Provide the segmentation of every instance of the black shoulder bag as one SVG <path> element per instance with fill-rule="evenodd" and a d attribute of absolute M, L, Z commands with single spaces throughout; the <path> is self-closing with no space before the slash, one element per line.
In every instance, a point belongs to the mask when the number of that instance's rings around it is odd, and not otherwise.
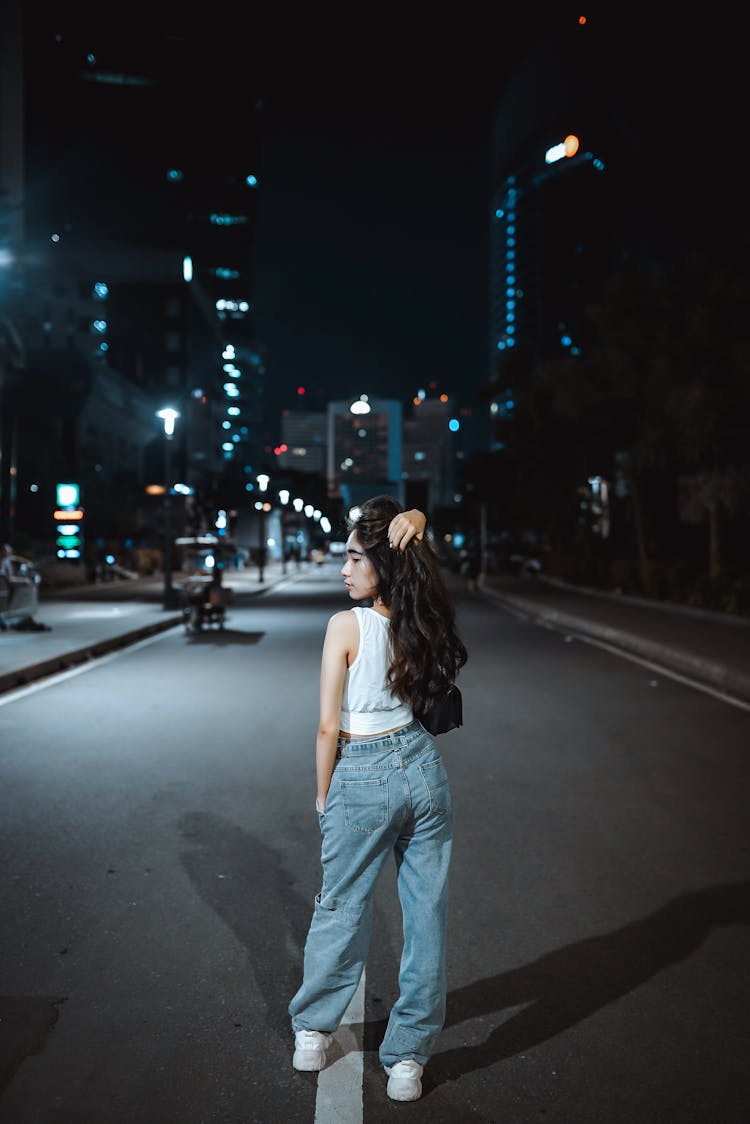
<path fill-rule="evenodd" d="M 425 711 L 419 716 L 419 720 L 428 732 L 433 735 L 441 734 L 457 728 L 463 725 L 462 696 L 459 687 L 454 683 L 446 682 L 432 698 Z"/>

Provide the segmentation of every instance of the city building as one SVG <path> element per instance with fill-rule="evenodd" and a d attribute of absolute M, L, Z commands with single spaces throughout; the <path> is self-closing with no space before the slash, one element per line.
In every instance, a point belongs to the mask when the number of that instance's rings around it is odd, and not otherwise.
<path fill-rule="evenodd" d="M 173 476 L 194 491 L 190 518 L 209 523 L 217 509 L 235 503 L 260 465 L 265 364 L 253 323 L 253 255 L 259 182 L 255 139 L 260 101 L 245 98 L 241 120 L 236 116 L 229 73 L 196 47 L 200 39 L 159 9 L 147 25 L 104 24 L 85 6 L 36 6 L 9 0 L 0 14 L 2 77 L 0 84 L 0 315 L 9 344 L 2 349 L 0 388 L 2 403 L 0 514 L 5 538 L 25 529 L 44 549 L 44 512 L 57 479 L 75 478 L 90 509 L 128 477 L 133 486 L 121 501 L 137 505 L 146 485 L 163 476 L 163 430 L 156 411 L 168 405 L 178 411 L 171 460 Z M 76 402 L 76 425 L 69 420 Z"/>
<path fill-rule="evenodd" d="M 276 460 L 280 469 L 308 474 L 324 476 L 326 468 L 327 416 L 325 412 L 319 411 L 282 410 L 281 421 L 281 433 L 282 447 Z"/>
<path fill-rule="evenodd" d="M 398 400 L 370 398 L 363 393 L 356 399 L 336 400 L 329 403 L 327 413 L 327 493 L 330 500 L 341 500 L 345 510 L 375 494 L 390 493 L 403 502 L 404 488 L 402 473 L 403 428 L 402 405 Z"/>
<path fill-rule="evenodd" d="M 403 421 L 402 477 L 407 507 L 417 507 L 426 511 L 433 511 L 437 508 L 449 507 L 457 502 L 458 472 L 463 451 L 460 445 L 460 421 L 455 415 L 455 405 L 447 394 L 432 397 L 425 394 L 414 397 L 410 416 Z"/>
<path fill-rule="evenodd" d="M 598 293 L 602 279 L 613 266 L 618 250 L 615 182 L 624 138 L 619 136 L 608 102 L 595 87 L 590 29 L 573 25 L 572 30 L 559 31 L 537 41 L 522 58 L 497 102 L 492 140 L 492 196 L 490 209 L 489 336 L 489 380 L 498 382 L 491 412 L 501 418 L 511 418 L 514 410 L 514 384 L 518 371 L 529 370 L 546 360 L 579 355 L 586 344 L 586 306 Z"/>

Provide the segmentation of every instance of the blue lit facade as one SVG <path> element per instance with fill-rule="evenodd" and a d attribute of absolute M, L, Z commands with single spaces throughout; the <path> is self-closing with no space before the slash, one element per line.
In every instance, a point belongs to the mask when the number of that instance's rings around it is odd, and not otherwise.
<path fill-rule="evenodd" d="M 598 294 L 602 279 L 612 270 L 623 248 L 618 231 L 617 187 L 625 148 L 595 75 L 588 29 L 574 29 L 535 43 L 516 70 L 496 106 L 492 148 L 493 189 L 489 209 L 489 379 L 496 389 L 490 410 L 496 419 L 512 419 L 515 403 L 516 380 L 542 362 L 582 355 L 587 345 L 586 307 Z"/>
<path fill-rule="evenodd" d="M 16 262 L 13 307 L 2 306 L 22 339 L 23 369 L 4 398 L 5 415 L 13 414 L 13 442 L 3 440 L 6 466 L 12 458 L 17 489 L 15 524 L 37 532 L 26 489 L 32 469 L 42 490 L 61 473 L 83 480 L 89 504 L 94 493 L 129 488 L 130 509 L 145 505 L 142 523 L 147 527 L 150 516 L 143 485 L 162 480 L 161 432 L 154 411 L 167 404 L 179 410 L 172 457 L 176 476 L 194 488 L 207 511 L 232 505 L 248 477 L 260 468 L 264 365 L 253 322 L 253 268 L 259 174 L 255 162 L 255 119 L 250 96 L 239 122 L 215 68 L 203 72 L 196 40 L 170 28 L 168 16 L 129 29 L 117 23 L 108 28 L 73 8 L 39 9 L 10 0 L 0 19 L 4 56 L 19 64 L 5 71 L 2 111 L 3 141 L 0 188 L 14 198 Z M 59 411 L 64 379 L 70 387 L 89 386 L 85 410 Z M 109 378 L 113 385 L 133 388 L 120 396 L 122 416 L 114 408 L 118 393 L 96 399 Z M 0 487 L 4 499 L 3 526 L 8 526 L 7 487 Z"/>

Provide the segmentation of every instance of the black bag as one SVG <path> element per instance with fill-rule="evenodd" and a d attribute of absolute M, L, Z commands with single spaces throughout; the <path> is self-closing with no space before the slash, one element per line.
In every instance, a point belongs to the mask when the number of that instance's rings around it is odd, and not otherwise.
<path fill-rule="evenodd" d="M 462 698 L 460 690 L 455 683 L 445 686 L 438 695 L 434 696 L 427 708 L 419 719 L 422 724 L 430 734 L 435 735 L 447 732 L 463 725 Z"/>

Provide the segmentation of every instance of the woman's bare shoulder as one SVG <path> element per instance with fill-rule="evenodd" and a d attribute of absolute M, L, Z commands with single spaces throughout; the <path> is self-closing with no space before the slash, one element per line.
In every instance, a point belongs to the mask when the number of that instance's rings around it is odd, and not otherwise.
<path fill-rule="evenodd" d="M 337 635 L 344 635 L 348 633 L 358 631 L 357 617 L 352 609 L 337 611 L 329 619 L 327 628 L 329 633 L 333 633 Z"/>

